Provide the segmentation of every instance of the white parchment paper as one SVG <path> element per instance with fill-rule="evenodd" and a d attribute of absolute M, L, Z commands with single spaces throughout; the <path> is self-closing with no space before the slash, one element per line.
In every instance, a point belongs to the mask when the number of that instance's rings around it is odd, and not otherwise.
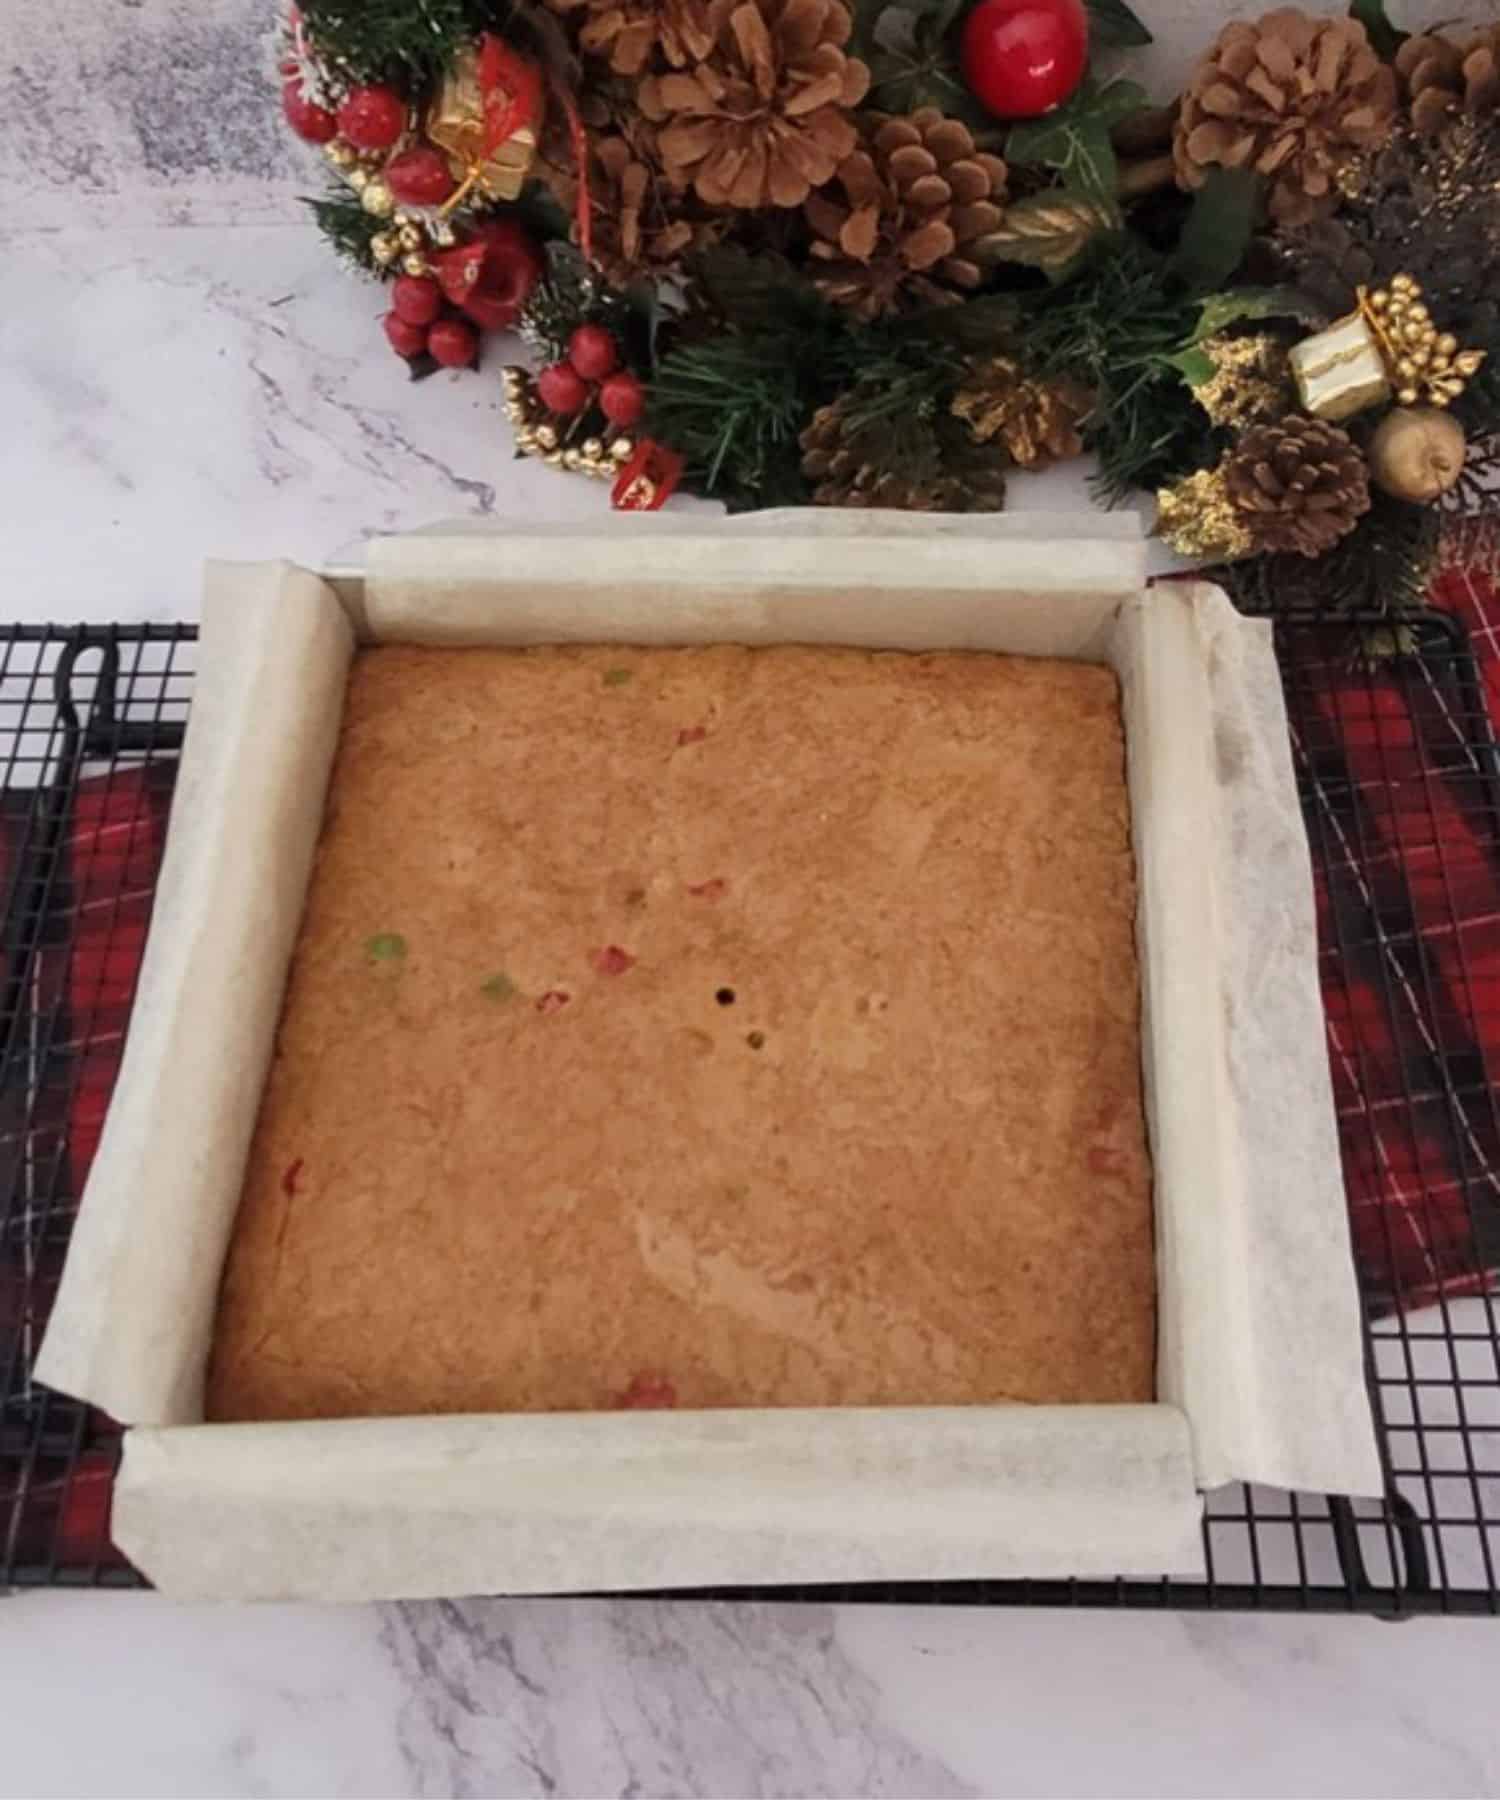
<path fill-rule="evenodd" d="M 184 756 L 183 791 L 213 798 L 176 807 L 136 1022 L 39 1373 L 151 1430 L 130 1433 L 114 1522 L 119 1543 L 168 1592 L 321 1598 L 955 1575 L 1190 1573 L 1202 1565 L 1194 1489 L 1235 1477 L 1335 1492 L 1379 1491 L 1314 964 L 1312 892 L 1269 639 L 1212 590 L 1190 584 L 1142 594 L 1141 546 L 1085 521 L 1049 521 L 1056 538 L 959 526 L 913 535 L 909 519 L 791 515 L 686 529 L 570 539 L 567 558 L 548 534 L 422 536 L 377 542 L 367 580 L 339 590 L 362 636 L 434 643 L 799 641 L 1002 650 L 1112 661 L 1122 674 L 1137 862 L 1162 1324 L 1158 1406 L 1139 1408 L 987 1408 L 408 1420 L 227 1427 L 196 1424 L 215 1295 L 324 798 L 350 644 L 340 603 L 322 582 L 279 566 L 210 572 L 201 676 Z M 250 769 L 244 721 L 261 718 L 276 689 L 302 751 Z M 224 818 L 255 826 L 274 883 L 223 868 Z M 201 971 L 229 957 L 238 977 L 184 1022 Z M 220 1065 L 209 1092 L 198 1060 Z"/>

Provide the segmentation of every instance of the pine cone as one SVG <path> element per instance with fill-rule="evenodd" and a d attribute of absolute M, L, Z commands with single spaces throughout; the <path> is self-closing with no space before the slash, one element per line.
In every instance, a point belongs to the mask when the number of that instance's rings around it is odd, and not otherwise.
<path fill-rule="evenodd" d="M 1084 446 L 1078 427 L 1093 405 L 1093 396 L 1080 384 L 1064 379 L 1045 381 L 1025 376 L 1019 363 L 1008 357 L 995 357 L 972 366 L 951 404 L 954 415 L 968 424 L 976 440 L 985 444 L 998 440 L 1015 463 L 1025 468 L 1039 468 L 1080 455 Z"/>
<path fill-rule="evenodd" d="M 800 438 L 803 473 L 814 486 L 815 505 L 939 512 L 986 512 L 1003 510 L 1005 499 L 1005 470 L 1000 457 L 968 458 L 961 469 L 942 468 L 916 473 L 898 455 L 887 456 L 871 434 L 849 429 L 849 395 L 818 409 Z"/>
<path fill-rule="evenodd" d="M 722 237 L 729 222 L 725 216 L 708 214 L 692 194 L 673 193 L 658 167 L 648 131 L 638 119 L 632 129 L 594 138 L 592 146 L 593 259 L 608 281 L 625 287 L 645 273 L 659 275 L 674 271 L 689 253 L 709 248 Z"/>
<path fill-rule="evenodd" d="M 615 74 L 631 77 L 642 74 L 656 53 L 675 70 L 706 57 L 714 42 L 709 20 L 709 0 L 546 0 L 551 10 L 571 20 L 580 51 L 605 59 Z"/>
<path fill-rule="evenodd" d="M 1256 552 L 1293 552 L 1309 558 L 1326 554 L 1371 507 L 1367 466 L 1361 451 L 1345 431 L 1319 420 L 1290 415 L 1284 422 L 1250 428 L 1225 460 L 1223 471 L 1227 496 L 1252 539 Z"/>
<path fill-rule="evenodd" d="M 864 143 L 840 164 L 836 181 L 808 197 L 803 212 L 815 235 L 811 247 L 814 285 L 828 298 L 866 321 L 909 307 L 950 303 L 958 297 L 952 290 L 977 287 L 982 269 L 968 254 L 969 245 L 1000 225 L 1008 170 L 1001 159 L 977 151 L 968 127 L 929 106 L 900 118 L 872 118 L 864 129 Z"/>
<path fill-rule="evenodd" d="M 751 210 L 802 205 L 812 188 L 826 183 L 855 148 L 857 134 L 850 110 L 864 98 L 870 79 L 866 64 L 844 53 L 852 28 L 850 13 L 838 0 L 709 0 L 709 20 L 714 47 L 688 71 L 644 78 L 637 92 L 641 111 L 659 130 L 658 145 L 668 180 L 691 185 L 704 204 Z"/>
<path fill-rule="evenodd" d="M 1296 224 L 1332 210 L 1338 199 L 1336 177 L 1350 158 L 1377 149 L 1389 135 L 1396 112 L 1396 79 L 1370 46 L 1364 26 L 1350 18 L 1313 19 L 1293 7 L 1272 10 L 1254 23 L 1231 22 L 1195 71 L 1184 99 L 1173 148 L 1180 186 L 1201 188 L 1211 167 L 1250 168 L 1269 178 L 1268 206 L 1273 219 L 1280 224 Z"/>
<path fill-rule="evenodd" d="M 1459 113 L 1478 118 L 1493 113 L 1500 104 L 1500 26 L 1493 26 L 1460 44 L 1439 33 L 1414 35 L 1403 42 L 1396 55 L 1395 66 L 1413 126 L 1425 136 L 1440 132 Z"/>

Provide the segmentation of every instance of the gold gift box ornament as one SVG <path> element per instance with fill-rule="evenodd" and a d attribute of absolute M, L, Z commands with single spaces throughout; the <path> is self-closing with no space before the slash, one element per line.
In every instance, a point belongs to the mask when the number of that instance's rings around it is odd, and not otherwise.
<path fill-rule="evenodd" d="M 430 108 L 425 126 L 428 138 L 446 153 L 459 186 L 442 208 L 450 213 L 477 192 L 488 200 L 511 201 L 519 196 L 536 156 L 543 119 L 543 88 L 538 68 L 490 34 L 476 46 L 463 50 L 454 60 Z"/>
<path fill-rule="evenodd" d="M 1423 289 L 1410 275 L 1397 274 L 1386 289 L 1358 289 L 1358 310 L 1291 349 L 1290 362 L 1301 405 L 1309 414 L 1336 423 L 1395 398 L 1403 407 L 1425 403 L 1442 409 L 1452 404 L 1485 361 L 1484 351 L 1462 349 L 1453 334 L 1440 332 L 1422 298 Z"/>

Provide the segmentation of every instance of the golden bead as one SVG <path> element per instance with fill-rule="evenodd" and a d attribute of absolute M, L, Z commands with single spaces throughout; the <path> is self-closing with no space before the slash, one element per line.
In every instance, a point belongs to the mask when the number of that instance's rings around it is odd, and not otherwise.
<path fill-rule="evenodd" d="M 1431 361 L 1432 355 L 1430 344 L 1424 343 L 1415 347 L 1411 353 L 1411 361 L 1420 369 L 1425 369 Z"/>
<path fill-rule="evenodd" d="M 398 253 L 396 245 L 389 235 L 384 233 L 375 233 L 370 240 L 370 248 L 372 256 L 379 264 L 388 264 L 394 261 Z"/>
<path fill-rule="evenodd" d="M 1410 318 L 1423 323 L 1429 322 L 1431 316 L 1429 309 L 1426 304 L 1419 301 L 1413 304 L 1410 309 Z"/>
<path fill-rule="evenodd" d="M 456 234 L 453 225 L 446 219 L 436 219 L 431 226 L 431 234 L 434 242 L 443 247 L 451 247 L 456 241 Z"/>
<path fill-rule="evenodd" d="M 356 192 L 362 192 L 367 186 L 370 180 L 369 173 L 363 168 L 356 166 L 349 169 L 347 177 L 348 185 Z"/>
<path fill-rule="evenodd" d="M 1391 296 L 1388 291 L 1381 289 L 1372 293 L 1369 298 L 1369 305 L 1371 310 L 1378 313 L 1386 311 L 1390 304 Z"/>
<path fill-rule="evenodd" d="M 1410 275 L 1402 273 L 1395 276 L 1392 280 L 1390 285 L 1393 293 L 1411 296 L 1415 296 L 1422 291 L 1414 279 Z"/>
<path fill-rule="evenodd" d="M 429 266 L 424 256 L 419 253 L 405 255 L 402 264 L 403 272 L 407 275 L 413 277 L 425 277 L 429 272 Z"/>
<path fill-rule="evenodd" d="M 582 464 L 581 452 L 575 447 L 570 447 L 563 454 L 563 465 L 569 472 L 578 472 Z"/>
<path fill-rule="evenodd" d="M 1397 397 L 1398 402 L 1404 406 L 1411 406 L 1416 404 L 1419 398 L 1418 390 L 1413 387 L 1406 387 L 1398 390 Z"/>
<path fill-rule="evenodd" d="M 365 187 L 361 196 L 362 205 L 367 212 L 378 217 L 388 216 L 394 204 L 393 197 L 389 188 L 383 180 L 373 179 Z"/>
<path fill-rule="evenodd" d="M 501 381 L 508 395 L 514 396 L 520 394 L 523 379 L 520 371 L 514 367 L 507 367 L 502 370 Z"/>
<path fill-rule="evenodd" d="M 582 446 L 582 451 L 585 457 L 597 461 L 603 454 L 604 447 L 601 440 L 597 438 L 590 438 L 585 440 Z"/>
<path fill-rule="evenodd" d="M 526 454 L 533 454 L 537 448 L 536 434 L 529 426 L 515 432 L 515 440 L 519 448 Z"/>
<path fill-rule="evenodd" d="M 557 431 L 550 425 L 543 425 L 537 428 L 537 440 L 542 447 L 549 451 L 556 448 L 558 442 Z"/>
<path fill-rule="evenodd" d="M 1432 392 L 1429 398 L 1432 405 L 1438 408 L 1447 408 L 1451 403 L 1452 396 L 1441 388 Z"/>
<path fill-rule="evenodd" d="M 351 145 L 336 139 L 325 147 L 325 154 L 330 163 L 337 168 L 348 168 L 355 162 L 355 153 Z"/>
<path fill-rule="evenodd" d="M 551 449 L 544 455 L 543 460 L 547 467 L 556 468 L 562 466 L 562 452 L 556 449 Z"/>
<path fill-rule="evenodd" d="M 1458 352 L 1459 347 L 1457 338 L 1452 333 L 1444 333 L 1436 339 L 1436 350 L 1445 357 L 1451 357 Z"/>
<path fill-rule="evenodd" d="M 1440 353 L 1432 356 L 1430 362 L 1431 372 L 1436 375 L 1445 374 L 1451 366 L 1451 360 L 1449 356 Z"/>
<path fill-rule="evenodd" d="M 1400 297 L 1393 298 L 1387 311 L 1387 316 L 1392 323 L 1402 328 L 1405 326 L 1407 311 L 1407 303 Z"/>
<path fill-rule="evenodd" d="M 414 225 L 418 223 L 411 213 L 402 208 L 397 208 L 392 215 L 392 223 L 398 228 L 405 226 Z"/>
<path fill-rule="evenodd" d="M 612 460 L 618 463 L 627 462 L 634 453 L 635 446 L 633 441 L 626 437 L 621 437 L 612 441 L 609 447 L 609 454 Z"/>
<path fill-rule="evenodd" d="M 1453 359 L 1453 368 L 1457 374 L 1466 378 L 1477 373 L 1485 359 L 1484 353 L 1476 351 L 1465 351 Z"/>
<path fill-rule="evenodd" d="M 1415 362 L 1409 357 L 1404 356 L 1396 362 L 1396 371 L 1398 378 L 1405 382 L 1410 383 L 1417 376 L 1417 368 Z"/>

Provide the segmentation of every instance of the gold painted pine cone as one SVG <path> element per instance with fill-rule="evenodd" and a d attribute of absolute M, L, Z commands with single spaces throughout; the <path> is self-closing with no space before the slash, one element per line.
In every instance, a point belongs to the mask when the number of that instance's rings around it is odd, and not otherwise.
<path fill-rule="evenodd" d="M 1258 552 L 1292 552 L 1309 558 L 1323 555 L 1348 533 L 1370 506 L 1368 469 L 1361 451 L 1345 431 L 1320 420 L 1291 416 L 1281 423 L 1256 426 L 1246 432 L 1222 465 L 1226 493 Z"/>

